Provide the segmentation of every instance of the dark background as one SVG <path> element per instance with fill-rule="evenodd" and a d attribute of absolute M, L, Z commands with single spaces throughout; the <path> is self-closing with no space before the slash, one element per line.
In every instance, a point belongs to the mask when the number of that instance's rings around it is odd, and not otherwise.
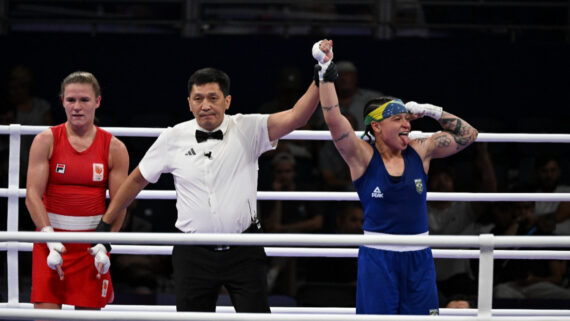
<path fill-rule="evenodd" d="M 231 93 L 233 97 L 230 113 L 254 113 L 260 105 L 274 97 L 278 70 L 285 65 L 293 65 L 302 70 L 306 85 L 310 82 L 313 63 L 310 51 L 313 42 L 328 35 L 287 38 L 263 35 L 235 36 L 213 36 L 189 39 L 171 35 L 116 35 L 40 34 L 12 34 L 0 36 L 1 72 L 4 76 L 12 65 L 25 64 L 34 69 L 36 94 L 49 100 L 56 113 L 56 122 L 65 120 L 58 98 L 60 81 L 68 74 L 76 70 L 85 70 L 93 72 L 101 83 L 103 100 L 97 115 L 104 120 L 103 126 L 146 126 L 161 127 L 172 124 L 156 119 L 156 123 L 136 123 L 137 115 L 144 113 L 164 113 L 176 118 L 177 122 L 189 118 L 186 83 L 190 74 L 198 68 L 213 66 L 226 71 L 232 79 Z M 335 60 L 352 60 L 358 68 L 361 87 L 372 88 L 403 99 L 429 102 L 443 106 L 446 110 L 466 118 L 492 118 L 501 123 L 474 123 L 483 131 L 504 132 L 568 132 L 569 102 L 570 48 L 569 44 L 536 40 L 512 43 L 504 40 L 467 36 L 457 39 L 407 39 L 381 40 L 360 36 L 333 36 Z M 529 119 L 550 119 L 552 123 L 529 124 Z"/>

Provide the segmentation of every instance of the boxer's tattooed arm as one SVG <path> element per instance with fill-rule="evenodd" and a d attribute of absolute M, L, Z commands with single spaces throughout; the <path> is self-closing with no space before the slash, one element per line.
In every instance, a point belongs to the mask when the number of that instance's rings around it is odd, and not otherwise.
<path fill-rule="evenodd" d="M 427 139 L 428 138 L 423 137 L 425 138 L 419 138 L 415 139 L 418 143 L 422 145 L 426 143 Z"/>
<path fill-rule="evenodd" d="M 323 111 L 328 112 L 334 109 L 335 108 L 339 108 L 339 104 L 336 104 L 332 106 L 322 106 Z M 335 142 L 335 143 L 343 140 L 348 137 L 349 134 L 346 132 L 342 134 L 337 138 L 332 140 Z"/>
<path fill-rule="evenodd" d="M 444 111 L 441 118 L 438 120 L 443 130 L 435 133 L 428 138 L 420 138 L 414 139 L 417 149 L 424 160 L 429 159 L 446 157 L 454 154 L 464 149 L 476 140 L 478 133 L 478 131 L 465 121 L 451 114 Z"/>
<path fill-rule="evenodd" d="M 443 117 L 440 118 L 439 122 L 444 130 L 449 133 L 457 145 L 457 149 L 462 149 L 466 147 L 473 142 L 474 142 L 477 137 L 477 131 L 470 125 L 465 121 L 459 118 L 448 113 L 444 113 Z M 449 145 L 450 142 L 446 142 L 442 139 L 439 143 Z"/>
<path fill-rule="evenodd" d="M 349 138 L 349 133 L 346 132 L 344 133 L 339 137 L 335 139 L 334 140 L 335 143 L 343 140 L 347 138 L 348 136 Z"/>
<path fill-rule="evenodd" d="M 323 110 L 328 112 L 329 111 L 330 111 L 335 108 L 339 108 L 339 104 L 336 104 L 332 106 L 322 106 L 322 108 Z"/>
<path fill-rule="evenodd" d="M 327 112 L 336 111 L 332 114 L 325 114 L 325 119 L 328 117 L 333 117 L 337 120 L 333 121 L 335 125 L 328 124 L 331 129 L 331 134 L 338 137 L 332 139 L 341 155 L 344 155 L 348 152 L 345 145 L 350 143 L 346 140 L 349 139 L 351 134 L 354 135 L 353 131 L 349 131 L 341 132 L 344 130 L 351 130 L 352 128 L 350 124 L 346 118 L 340 115 L 340 117 L 335 117 L 336 112 L 339 111 L 340 105 L 337 103 L 331 106 L 326 106 L 322 105 L 323 112 Z"/>
<path fill-rule="evenodd" d="M 441 147 L 448 147 L 450 144 L 451 146 L 451 140 L 449 136 L 447 135 L 442 135 L 435 138 L 436 147 L 438 148 Z M 458 149 L 460 148 L 458 145 Z"/>
<path fill-rule="evenodd" d="M 439 122 L 444 130 L 445 132 L 449 133 L 451 137 L 457 145 L 458 150 L 462 149 L 466 147 L 473 142 L 474 142 L 477 137 L 478 132 L 469 124 L 465 121 L 453 115 L 444 112 L 444 115 L 440 118 Z M 443 136 L 443 135 L 436 138 L 436 143 L 437 147 L 448 147 L 451 143 L 451 139 L 447 135 Z"/>

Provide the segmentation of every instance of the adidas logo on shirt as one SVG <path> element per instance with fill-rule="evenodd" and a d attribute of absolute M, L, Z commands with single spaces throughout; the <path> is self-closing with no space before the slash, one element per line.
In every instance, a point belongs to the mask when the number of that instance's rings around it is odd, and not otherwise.
<path fill-rule="evenodd" d="M 183 155 L 187 156 L 191 156 L 196 155 L 196 153 L 193 148 L 191 148 Z"/>
<path fill-rule="evenodd" d="M 383 198 L 383 194 L 378 186 L 374 189 L 374 190 L 371 195 L 372 198 Z"/>

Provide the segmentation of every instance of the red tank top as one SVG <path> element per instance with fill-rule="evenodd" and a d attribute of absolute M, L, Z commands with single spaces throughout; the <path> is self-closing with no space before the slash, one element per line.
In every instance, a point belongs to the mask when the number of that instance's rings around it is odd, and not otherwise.
<path fill-rule="evenodd" d="M 108 187 L 108 170 L 109 148 L 112 135 L 108 132 L 96 127 L 96 134 L 92 143 L 85 151 L 79 152 L 72 147 L 67 137 L 67 131 L 64 123 L 51 128 L 54 137 L 53 150 L 49 166 L 49 179 L 43 199 L 47 212 L 71 216 L 91 216 L 104 214 L 106 207 L 106 191 Z"/>

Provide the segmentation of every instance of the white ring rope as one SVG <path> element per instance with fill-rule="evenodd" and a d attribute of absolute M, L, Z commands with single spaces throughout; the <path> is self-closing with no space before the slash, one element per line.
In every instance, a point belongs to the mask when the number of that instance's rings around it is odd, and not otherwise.
<path fill-rule="evenodd" d="M 271 307 L 271 314 L 337 314 L 354 315 L 357 309 L 353 308 L 317 307 Z M 550 310 L 532 309 L 493 309 L 491 313 L 495 316 L 570 316 L 570 310 L 566 310 L 554 309 Z M 132 305 L 110 304 L 102 309 L 104 311 L 137 311 L 172 312 L 176 311 L 175 305 Z M 445 316 L 451 315 L 460 316 L 473 316 L 477 315 L 477 309 L 471 308 L 464 309 L 446 308 L 440 308 L 440 315 Z M 235 309 L 231 306 L 216 306 L 216 313 L 235 313 Z M 28 303 L 20 303 L 18 309 L 32 309 L 34 304 Z M 63 305 L 62 310 L 73 310 L 73 306 L 67 305 Z M 0 303 L 0 308 L 11 308 L 7 303 Z"/>
<path fill-rule="evenodd" d="M 356 258 L 358 253 L 358 248 L 318 248 L 296 247 L 265 247 L 266 254 L 271 257 L 303 257 Z M 542 250 L 494 250 L 494 259 L 526 259 L 530 260 L 534 259 L 549 260 L 570 260 L 570 251 Z M 111 254 L 144 255 L 171 255 L 173 246 L 113 245 Z M 433 257 L 438 258 L 458 259 L 462 258 L 471 259 L 479 259 L 480 250 L 443 249 L 432 249 Z M 19 251 L 31 252 L 33 247 L 33 243 L 26 243 L 20 242 L 15 245 Z M 0 251 L 6 251 L 12 242 L 0 242 Z"/>
<path fill-rule="evenodd" d="M 99 311 L 59 310 L 47 310 L 21 309 L 8 308 L 4 309 L 0 309 L 0 319 L 8 318 L 25 319 L 64 320 L 110 320 L 117 321 L 121 320 L 138 321 L 154 321 L 161 320 L 165 321 L 192 320 L 256 320 L 289 321 L 301 321 L 305 320 L 316 321 L 361 320 L 404 321 L 439 320 L 469 321 L 482 320 L 487 320 L 474 316 L 417 316 L 395 315 L 353 315 L 309 314 L 302 313 L 286 314 L 264 314 L 242 313 L 238 314 L 216 313 L 192 312 L 142 311 L 109 311 L 105 310 Z M 537 321 L 536 316 L 520 315 L 514 316 L 496 316 L 492 320 L 519 321 Z M 541 315 L 540 321 L 551 321 L 568 320 L 568 316 L 562 315 L 555 316 L 549 315 Z"/>
<path fill-rule="evenodd" d="M 455 247 L 463 247 L 480 248 L 482 239 L 492 238 L 494 248 L 538 248 L 545 247 L 566 248 L 570 247 L 570 236 L 495 236 L 491 234 L 482 234 L 478 236 L 461 235 L 452 237 L 444 235 L 377 235 L 369 234 L 365 235 L 333 234 L 271 234 L 257 233 L 247 234 L 225 233 L 144 233 L 62 232 L 48 233 L 26 232 L 9 232 L 0 232 L 0 241 L 11 242 L 23 241 L 28 242 L 55 242 L 79 243 L 108 242 L 122 244 L 187 244 L 202 245 L 209 244 L 242 245 L 305 246 L 318 246 L 322 247 L 341 246 L 358 246 L 363 244 L 374 245 L 406 245 L 438 247 L 448 248 Z"/>
<path fill-rule="evenodd" d="M 570 143 L 570 134 L 557 133 L 553 134 L 537 133 L 479 133 L 476 142 L 509 142 L 532 143 Z M 116 136 L 157 137 L 167 128 L 106 127 L 101 127 Z M 326 130 L 296 130 L 280 139 L 288 140 L 331 140 L 330 132 Z M 47 126 L 37 126 L 21 125 L 20 130 L 22 135 L 34 135 L 50 127 Z M 410 138 L 428 137 L 433 134 L 429 132 L 411 131 Z M 10 125 L 0 125 L 0 134 L 10 134 Z M 361 130 L 354 133 L 359 137 L 364 133 Z"/>
<path fill-rule="evenodd" d="M 355 315 L 355 308 L 309 307 L 271 307 L 271 314 L 334 314 Z M 561 310 L 557 309 L 549 310 L 519 309 L 492 309 L 492 315 L 497 316 L 570 316 L 570 310 Z M 130 305 L 110 304 L 101 310 L 106 311 L 135 311 L 172 312 L 176 311 L 175 305 Z M 466 309 L 440 308 L 440 315 L 445 316 L 453 315 L 458 316 L 473 316 L 477 315 L 477 309 L 471 308 Z M 235 313 L 235 309 L 231 306 L 216 306 L 216 313 Z M 28 303 L 19 303 L 19 309 L 32 309 L 34 304 Z M 73 310 L 73 306 L 63 305 L 62 310 Z M 6 304 L 0 303 L 0 308 L 11 308 Z"/>
<path fill-rule="evenodd" d="M 570 193 L 485 193 L 449 192 L 427 192 L 427 200 L 430 201 L 525 201 L 538 201 L 565 202 L 570 201 Z M 258 200 L 293 200 L 316 201 L 359 201 L 357 192 L 281 192 L 257 191 Z M 143 190 L 137 195 L 136 199 L 149 199 L 172 200 L 176 200 L 176 192 L 173 190 Z M 6 197 L 10 195 L 10 190 L 6 188 L 0 188 L 0 197 Z M 18 197 L 24 198 L 26 193 L 25 189 L 22 188 L 18 190 Z"/>

